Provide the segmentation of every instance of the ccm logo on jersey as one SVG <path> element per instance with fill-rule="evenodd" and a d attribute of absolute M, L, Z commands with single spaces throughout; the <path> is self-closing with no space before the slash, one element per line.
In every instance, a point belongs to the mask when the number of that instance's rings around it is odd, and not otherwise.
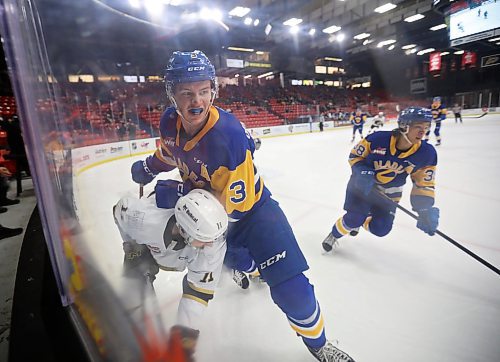
<path fill-rule="evenodd" d="M 175 141 L 174 139 L 170 137 L 166 137 L 165 139 L 164 137 L 164 141 L 167 146 L 173 147 L 175 145 Z"/>
<path fill-rule="evenodd" d="M 188 67 L 187 70 L 189 72 L 194 71 L 198 71 L 205 70 L 205 66 L 198 66 L 194 67 Z"/>
<path fill-rule="evenodd" d="M 375 154 L 385 155 L 386 153 L 386 148 L 377 148 L 373 150 L 372 153 Z"/>
<path fill-rule="evenodd" d="M 276 263 L 280 260 L 285 258 L 286 256 L 286 250 L 284 250 L 284 251 L 280 253 L 275 255 L 268 259 L 264 262 L 260 263 L 260 268 L 261 270 L 266 268 Z"/>

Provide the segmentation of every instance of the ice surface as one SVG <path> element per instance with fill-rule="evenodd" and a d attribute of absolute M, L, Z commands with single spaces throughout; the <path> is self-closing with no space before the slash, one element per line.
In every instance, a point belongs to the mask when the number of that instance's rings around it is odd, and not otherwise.
<path fill-rule="evenodd" d="M 362 230 L 357 237 L 344 237 L 335 255 L 322 255 L 321 242 L 341 214 L 346 183 L 350 173 L 347 157 L 352 146 L 350 127 L 318 133 L 263 139 L 261 149 L 255 153 L 255 161 L 267 185 L 286 213 L 310 266 L 307 275 L 314 285 L 325 319 L 328 338 L 339 340 L 339 346 L 360 362 L 500 361 L 500 277 L 439 236 L 430 237 L 416 228 L 414 220 L 398 210 L 392 232 L 384 238 L 378 238 Z M 446 119 L 442 127 L 443 144 L 438 148 L 437 191 L 436 205 L 441 209 L 440 230 L 494 265 L 500 268 L 500 239 L 497 227 L 500 198 L 499 184 L 500 176 L 500 115 L 491 115 L 477 119 L 465 118 L 462 125 Z M 197 352 L 197 361 L 290 361 L 313 361 L 312 357 L 289 326 L 284 316 L 271 300 L 268 287 L 254 283 L 246 292 L 237 288 L 227 273 L 208 309 Z M 116 288 L 120 289 L 122 256 L 121 242 L 112 218 L 111 208 L 122 195 L 138 193 L 138 187 L 130 179 L 129 168 L 134 159 L 128 158 L 92 168 L 79 176 L 76 187 L 78 211 L 99 268 L 106 271 Z M 166 325 L 172 325 L 181 291 L 182 273 L 160 272 L 155 285 Z M 406 186 L 401 205 L 409 209 L 410 184 Z M 389 130 L 394 125 L 385 125 L 382 130 Z M 146 193 L 153 188 L 147 185 Z"/>

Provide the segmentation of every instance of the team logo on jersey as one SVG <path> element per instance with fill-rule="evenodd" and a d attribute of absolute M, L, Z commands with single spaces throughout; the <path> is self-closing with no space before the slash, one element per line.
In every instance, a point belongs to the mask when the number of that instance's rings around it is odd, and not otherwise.
<path fill-rule="evenodd" d="M 260 269 L 262 270 L 278 262 L 286 257 L 286 250 L 284 250 L 284 251 L 273 256 L 260 264 Z"/>
<path fill-rule="evenodd" d="M 375 149 L 372 151 L 372 155 L 373 154 L 385 155 L 386 153 L 386 148 L 379 147 Z"/>
<path fill-rule="evenodd" d="M 388 160 L 383 163 L 383 161 L 374 161 L 374 168 L 376 172 L 376 177 L 377 181 L 381 184 L 385 184 L 390 182 L 394 180 L 397 176 L 405 171 L 403 166 L 398 163 L 393 161 Z"/>

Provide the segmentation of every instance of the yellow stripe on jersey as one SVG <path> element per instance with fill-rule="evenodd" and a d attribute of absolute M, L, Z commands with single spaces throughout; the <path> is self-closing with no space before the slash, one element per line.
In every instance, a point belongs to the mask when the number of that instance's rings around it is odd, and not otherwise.
<path fill-rule="evenodd" d="M 190 140 L 184 145 L 183 150 L 187 152 L 192 150 L 196 145 L 205 135 L 218 121 L 220 116 L 218 110 L 212 105 L 209 110 L 209 116 L 208 120 L 201 130 Z M 180 132 L 182 125 L 180 115 L 177 118 L 176 130 L 177 129 L 176 141 L 176 145 L 179 146 L 180 144 Z"/>
<path fill-rule="evenodd" d="M 433 198 L 435 198 L 435 193 L 434 189 L 426 188 L 421 188 L 413 186 L 411 193 L 412 196 L 427 196 Z"/>
<path fill-rule="evenodd" d="M 420 140 L 418 143 L 412 145 L 410 149 L 406 151 L 401 153 L 398 157 L 399 158 L 404 158 L 408 157 L 413 154 L 420 148 L 421 144 Z M 396 142 L 397 140 L 395 135 L 391 135 L 390 146 L 390 152 L 393 157 L 396 153 Z"/>
<path fill-rule="evenodd" d="M 357 163 L 363 160 L 369 155 L 371 151 L 371 147 L 369 142 L 365 139 L 362 139 L 351 151 L 349 158 L 349 163 L 351 167 L 355 165 Z"/>
<path fill-rule="evenodd" d="M 343 224 L 343 216 L 336 221 L 335 225 L 337 229 L 341 234 L 345 235 L 349 233 L 349 230 L 346 229 Z"/>
<path fill-rule="evenodd" d="M 188 284 L 190 288 L 198 292 L 206 294 L 210 294 L 212 295 L 214 294 L 214 290 L 211 290 L 198 287 L 194 284 L 193 283 L 188 281 Z"/>
<path fill-rule="evenodd" d="M 313 339 L 317 338 L 322 334 L 324 327 L 324 323 L 323 316 L 321 315 L 316 324 L 311 327 L 301 327 L 297 325 L 290 320 L 289 319 L 289 323 L 293 330 L 300 335 L 305 337 L 308 338 Z"/>
<path fill-rule="evenodd" d="M 420 169 L 415 172 L 411 175 L 412 181 L 419 187 L 434 187 L 435 185 L 435 180 L 436 166 L 428 166 Z"/>
<path fill-rule="evenodd" d="M 246 149 L 246 156 L 244 161 L 233 170 L 229 170 L 226 166 L 219 167 L 211 176 L 211 188 L 216 191 L 220 201 L 225 207 L 227 213 L 231 215 L 234 211 L 243 212 L 249 211 L 260 199 L 264 186 L 261 177 L 258 181 L 260 185 L 260 190 L 256 193 L 254 168 L 251 151 Z"/>
<path fill-rule="evenodd" d="M 208 302 L 202 299 L 192 295 L 188 294 L 184 294 L 183 293 L 182 298 L 190 299 L 200 303 L 204 305 L 204 306 L 208 306 Z"/>

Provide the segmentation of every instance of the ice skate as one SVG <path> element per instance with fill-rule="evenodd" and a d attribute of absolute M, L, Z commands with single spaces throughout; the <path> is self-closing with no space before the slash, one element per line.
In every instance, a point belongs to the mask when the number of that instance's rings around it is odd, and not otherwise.
<path fill-rule="evenodd" d="M 233 270 L 233 274 L 232 278 L 235 283 L 241 288 L 243 289 L 247 289 L 249 286 L 249 280 L 247 276 L 244 272 L 234 269 Z"/>
<path fill-rule="evenodd" d="M 322 245 L 323 249 L 327 252 L 329 252 L 333 250 L 335 248 L 339 246 L 339 243 L 337 239 L 331 234 L 333 233 L 329 233 L 327 237 L 323 240 Z"/>
<path fill-rule="evenodd" d="M 341 350 L 334 346 L 332 342 L 328 341 L 322 348 L 316 349 L 309 347 L 308 348 L 311 353 L 318 361 L 323 362 L 356 362 L 349 355 Z"/>

